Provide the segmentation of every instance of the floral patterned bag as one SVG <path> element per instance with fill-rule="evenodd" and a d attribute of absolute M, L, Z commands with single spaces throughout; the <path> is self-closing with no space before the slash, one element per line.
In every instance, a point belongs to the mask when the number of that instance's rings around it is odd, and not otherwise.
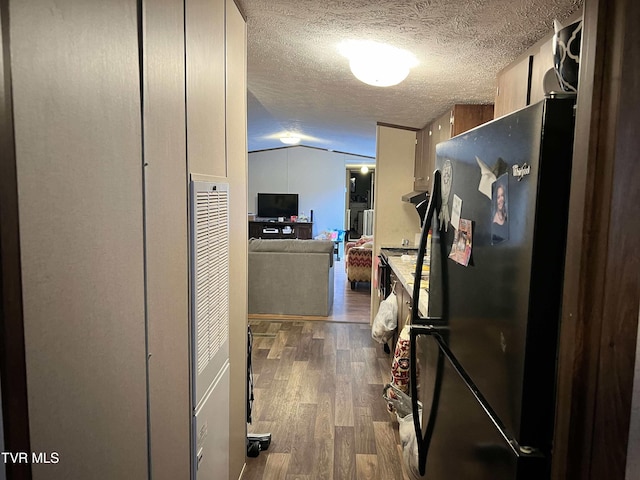
<path fill-rule="evenodd" d="M 400 333 L 397 341 L 391 370 L 391 384 L 399 390 L 408 395 L 409 393 L 410 369 L 410 326 L 406 324 Z M 395 410 L 392 404 L 388 402 L 387 407 L 388 411 L 393 412 Z M 389 392 L 390 397 L 394 395 L 392 388 Z"/>

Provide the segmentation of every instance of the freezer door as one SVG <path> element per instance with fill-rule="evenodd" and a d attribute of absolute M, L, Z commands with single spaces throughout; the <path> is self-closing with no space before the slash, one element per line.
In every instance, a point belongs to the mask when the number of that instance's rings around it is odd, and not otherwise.
<path fill-rule="evenodd" d="M 421 438 L 428 446 L 424 475 L 427 480 L 449 480 L 454 479 L 477 480 L 543 480 L 548 478 L 548 461 L 536 452 L 530 454 L 520 451 L 520 447 L 512 440 L 508 432 L 501 430 L 498 419 L 492 417 L 463 378 L 442 348 L 436 337 L 432 335 L 417 335 L 415 341 L 419 374 L 418 398 L 422 405 Z"/>

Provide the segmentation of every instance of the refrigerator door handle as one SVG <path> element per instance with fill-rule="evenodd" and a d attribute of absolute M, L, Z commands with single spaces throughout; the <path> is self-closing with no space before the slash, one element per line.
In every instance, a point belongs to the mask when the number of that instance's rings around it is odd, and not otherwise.
<path fill-rule="evenodd" d="M 434 170 L 432 193 L 430 197 L 426 215 L 422 227 L 420 241 L 418 250 L 414 275 L 414 279 L 411 314 L 412 318 L 412 324 L 420 323 L 424 324 L 427 319 L 421 319 L 419 313 L 419 304 L 422 269 L 426 252 L 426 246 L 428 235 L 435 213 L 440 211 L 442 203 L 441 192 L 441 174 L 439 170 Z M 440 231 L 440 225 L 437 230 Z"/>
<path fill-rule="evenodd" d="M 435 335 L 439 329 L 446 326 L 446 319 L 438 318 L 421 318 L 419 310 L 420 282 L 429 230 L 432 224 L 435 213 L 440 211 L 442 203 L 441 194 L 441 174 L 439 170 L 435 170 L 433 178 L 433 187 L 422 228 L 415 269 L 411 312 L 412 319 L 410 333 L 410 381 L 412 408 L 414 425 L 418 446 L 418 464 L 420 475 L 424 476 L 426 468 L 426 461 L 430 443 L 437 415 L 444 365 L 444 355 L 438 347 L 438 355 L 432 403 L 429 409 L 429 416 L 423 436 L 418 401 L 417 380 L 417 350 L 416 339 L 419 334 L 426 335 Z"/>
<path fill-rule="evenodd" d="M 418 386 L 417 369 L 417 349 L 416 340 L 418 335 L 431 335 L 436 336 L 438 329 L 431 326 L 415 325 L 411 325 L 410 330 L 410 378 L 411 398 L 414 428 L 416 436 L 418 448 L 418 466 L 421 477 L 425 475 L 427 458 L 431 440 L 437 417 L 443 375 L 444 363 L 445 359 L 442 350 L 438 347 L 439 343 L 435 343 L 438 349 L 438 354 L 433 395 L 431 404 L 429 408 L 429 416 L 424 434 L 422 432 L 422 427 L 420 419 L 417 384 Z"/>

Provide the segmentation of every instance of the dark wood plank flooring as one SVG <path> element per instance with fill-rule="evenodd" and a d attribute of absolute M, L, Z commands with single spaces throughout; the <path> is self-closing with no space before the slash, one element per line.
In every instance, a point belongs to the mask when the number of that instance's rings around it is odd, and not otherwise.
<path fill-rule="evenodd" d="M 341 260 L 334 262 L 334 302 L 331 314 L 327 317 L 315 316 L 299 316 L 264 314 L 253 314 L 249 315 L 249 319 L 305 320 L 323 320 L 337 322 L 341 322 L 370 323 L 371 284 L 364 282 L 356 284 L 356 288 L 352 291 L 346 276 L 344 260 L 341 256 Z"/>
<path fill-rule="evenodd" d="M 271 447 L 255 458 L 249 458 L 242 480 L 308 480 L 315 479 L 330 480 L 371 479 L 404 480 L 409 478 L 404 470 L 395 416 L 387 413 L 382 395 L 383 387 L 389 381 L 391 359 L 372 338 L 369 325 L 320 321 L 270 321 L 253 319 L 249 321 L 254 335 L 253 353 L 254 393 L 253 423 L 248 428 L 249 433 L 272 433 Z"/>

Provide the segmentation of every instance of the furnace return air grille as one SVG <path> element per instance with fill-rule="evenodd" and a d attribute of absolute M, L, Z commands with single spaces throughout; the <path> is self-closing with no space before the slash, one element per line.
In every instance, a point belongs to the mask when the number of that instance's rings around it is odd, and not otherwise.
<path fill-rule="evenodd" d="M 201 374 L 227 340 L 229 333 L 229 211 L 228 184 L 201 182 L 195 182 L 192 198 L 193 204 L 193 266 L 194 270 L 193 295 L 194 300 L 193 305 L 196 351 L 197 374 Z"/>

